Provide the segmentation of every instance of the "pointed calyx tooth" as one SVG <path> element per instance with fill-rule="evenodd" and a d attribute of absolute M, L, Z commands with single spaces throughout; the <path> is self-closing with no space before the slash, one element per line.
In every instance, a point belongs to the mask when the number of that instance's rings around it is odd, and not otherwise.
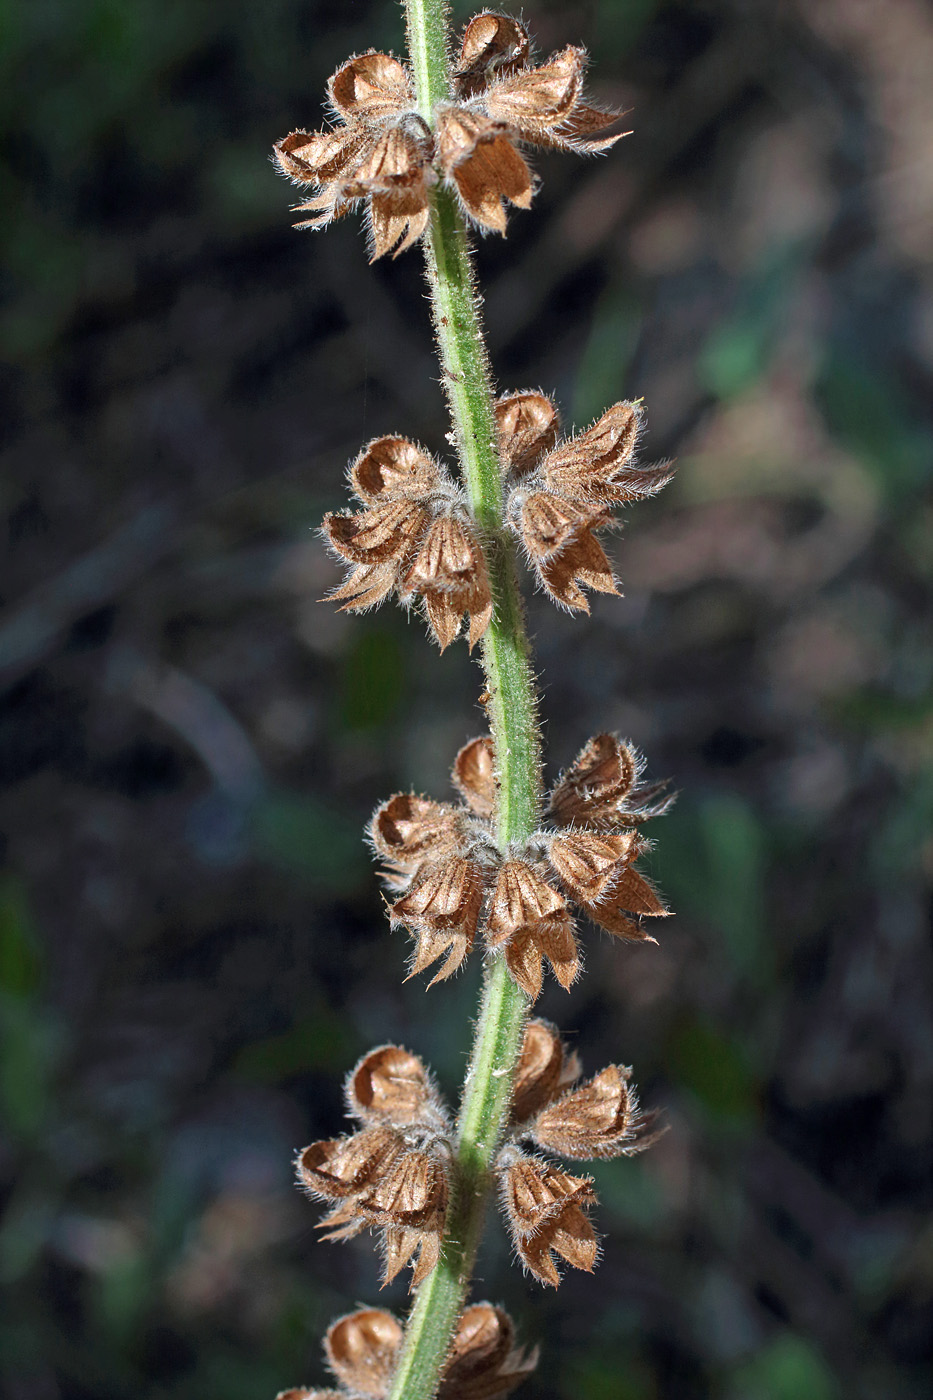
<path fill-rule="evenodd" d="M 556 445 L 560 428 L 559 412 L 551 399 L 537 391 L 520 391 L 500 397 L 494 405 L 499 438 L 500 453 L 504 469 L 516 480 L 535 468 L 541 457 Z"/>
<path fill-rule="evenodd" d="M 538 1146 L 575 1160 L 588 1160 L 634 1154 L 646 1147 L 645 1129 L 654 1122 L 654 1116 L 647 1118 L 640 1113 L 636 1093 L 630 1083 L 631 1070 L 611 1064 L 590 1080 L 570 1090 L 557 1100 L 541 1110 L 530 1130 L 530 1135 Z"/>
<path fill-rule="evenodd" d="M 465 1308 L 457 1328 L 438 1394 L 438 1400 L 489 1400 L 509 1394 L 534 1371 L 537 1362 L 537 1351 L 527 1354 L 515 1348 L 513 1323 L 505 1311 L 485 1301 Z"/>
<path fill-rule="evenodd" d="M 387 1122 L 396 1127 L 403 1127 L 426 1121 L 446 1127 L 446 1117 L 442 1102 L 430 1076 L 419 1057 L 398 1046 L 386 1045 L 367 1052 L 348 1077 L 346 1091 L 348 1111 L 365 1124 Z"/>
<path fill-rule="evenodd" d="M 487 11 L 477 15 L 470 20 L 464 32 L 459 60 L 454 74 L 458 98 L 468 98 L 482 91 L 493 78 L 507 76 L 525 66 L 529 57 L 530 41 L 526 29 L 512 17 Z"/>
<path fill-rule="evenodd" d="M 353 1394 L 363 1396 L 370 1400 L 381 1400 L 387 1395 L 403 1338 L 403 1328 L 396 1318 L 384 1309 L 371 1308 L 358 1311 L 336 1320 L 326 1333 L 325 1352 L 329 1367 L 338 1380 Z"/>
<path fill-rule="evenodd" d="M 493 818 L 497 809 L 498 786 L 495 774 L 494 750 L 491 737 L 487 735 L 470 741 L 460 749 L 455 759 L 452 774 L 453 785 L 475 815 L 486 818 Z"/>
<path fill-rule="evenodd" d="M 593 921 L 609 933 L 626 940 L 657 942 L 643 926 L 630 916 L 664 917 L 670 913 L 651 883 L 630 864 L 619 875 L 597 899 L 580 901 L 581 906 Z"/>
<path fill-rule="evenodd" d="M 593 1270 L 598 1254 L 597 1237 L 583 1210 L 596 1202 L 591 1178 L 575 1177 L 540 1159 L 520 1155 L 499 1169 L 502 1180 L 502 1202 L 516 1249 L 525 1267 L 543 1283 L 557 1286 L 560 1279 L 553 1257 L 556 1253 L 572 1266 L 587 1271 Z"/>
<path fill-rule="evenodd" d="M 377 124 L 414 106 L 414 95 L 408 70 L 397 60 L 387 54 L 372 51 L 346 61 L 328 80 L 328 91 L 334 107 L 345 120 L 355 119 Z"/>
<path fill-rule="evenodd" d="M 543 983 L 544 959 L 548 960 L 556 980 L 567 991 L 580 972 L 579 948 L 575 937 L 573 921 L 567 912 L 542 921 L 538 925 L 517 930 L 505 947 L 504 954 L 509 972 L 512 978 L 533 1001 L 540 995 Z"/>

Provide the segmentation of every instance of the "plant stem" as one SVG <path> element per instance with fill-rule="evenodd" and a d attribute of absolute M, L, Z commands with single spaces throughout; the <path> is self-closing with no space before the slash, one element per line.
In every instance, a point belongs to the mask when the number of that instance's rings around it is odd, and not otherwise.
<path fill-rule="evenodd" d="M 540 747 L 536 697 L 513 548 L 503 521 L 503 500 L 492 385 L 464 221 L 452 191 L 439 187 L 434 193 L 426 249 L 427 276 L 444 380 L 450 405 L 461 468 L 472 510 L 482 532 L 495 607 L 482 647 L 490 723 L 499 781 L 498 840 L 501 847 L 526 841 L 538 825 L 541 787 Z M 492 1182 L 492 1164 L 505 1129 L 528 1004 L 527 995 L 511 980 L 501 954 L 488 961 L 480 1011 L 460 1108 L 450 1200 L 440 1262 L 419 1289 L 406 1328 L 405 1340 L 390 1392 L 390 1400 L 431 1400 L 436 1392 L 469 1285 Z M 406 0 L 409 46 L 420 113 L 431 124 L 435 104 L 452 96 L 444 0 Z"/>

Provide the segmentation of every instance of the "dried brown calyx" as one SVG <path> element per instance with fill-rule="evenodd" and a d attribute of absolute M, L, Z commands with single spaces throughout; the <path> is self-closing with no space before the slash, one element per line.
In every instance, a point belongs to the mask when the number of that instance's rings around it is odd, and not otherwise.
<path fill-rule="evenodd" d="M 537 1147 L 569 1159 L 583 1161 L 614 1158 L 639 1152 L 655 1140 L 657 1114 L 641 1112 L 629 1068 L 612 1064 L 590 1079 L 580 1083 L 581 1070 L 576 1054 L 568 1053 L 555 1026 L 537 1018 L 526 1025 L 511 1112 L 512 1135 L 515 1140 L 529 1138 Z"/>
<path fill-rule="evenodd" d="M 297 224 L 298 228 L 323 228 L 364 202 L 368 220 L 372 261 L 390 251 L 401 252 L 423 235 L 429 217 L 428 190 L 435 177 L 431 167 L 433 140 L 428 126 L 417 113 L 409 69 L 391 55 L 369 52 L 345 62 L 328 81 L 329 104 L 337 125 L 317 132 L 295 131 L 274 146 L 274 158 L 280 170 L 296 184 L 316 189 L 316 194 L 294 207 L 296 212 L 311 215 Z"/>
<path fill-rule="evenodd" d="M 495 842 L 496 777 L 491 740 L 475 739 L 461 750 L 454 763 L 453 782 L 464 801 L 458 806 L 400 793 L 378 808 L 370 827 L 373 846 L 385 862 L 385 878 L 394 895 L 389 907 L 391 924 L 405 926 L 416 936 L 412 975 L 446 957 L 432 981 L 445 980 L 462 965 L 482 929 L 487 949 L 501 949 L 512 977 L 531 998 L 540 995 L 545 960 L 562 986 L 569 987 L 579 973 L 580 955 L 574 916 L 574 906 L 615 936 L 638 941 L 650 938 L 640 919 L 668 913 L 654 888 L 634 865 L 649 845 L 634 826 L 664 812 L 673 800 L 662 784 L 641 784 L 643 761 L 632 747 L 609 734 L 592 738 L 548 798 L 545 823 L 523 847 L 501 852 Z"/>
<path fill-rule="evenodd" d="M 371 441 L 348 469 L 351 491 L 364 508 L 355 512 L 327 514 L 322 530 L 335 554 L 352 567 L 343 584 L 328 596 L 343 603 L 343 610 L 366 611 L 394 592 L 405 605 L 421 596 L 429 629 L 443 651 L 458 634 L 465 615 L 470 614 L 469 641 L 471 648 L 485 632 L 492 614 L 492 602 L 483 551 L 463 496 L 440 465 L 418 445 L 400 436 L 387 436 Z"/>
<path fill-rule="evenodd" d="M 346 1094 L 349 1113 L 364 1126 L 354 1134 L 311 1144 L 298 1155 L 297 1166 L 299 1181 L 311 1197 L 335 1203 L 319 1227 L 329 1229 L 324 1238 L 335 1240 L 353 1237 L 366 1228 L 381 1231 L 385 1254 L 384 1281 L 389 1282 L 406 1264 L 413 1263 L 413 1288 L 431 1272 L 437 1262 L 447 1206 L 450 1151 L 448 1115 L 433 1082 L 419 1058 L 396 1046 L 381 1046 L 365 1055 L 347 1078 Z"/>
<path fill-rule="evenodd" d="M 531 66 L 529 35 L 522 24 L 507 16 L 484 11 L 467 23 L 455 76 L 455 101 L 439 104 L 430 125 L 418 114 L 410 70 L 391 55 L 372 51 L 346 61 L 328 81 L 328 96 L 335 127 L 315 132 L 295 131 L 274 146 L 278 168 L 295 183 L 316 191 L 294 209 L 308 216 L 297 227 L 323 228 L 363 202 L 367 212 L 373 260 L 391 251 L 398 254 L 422 236 L 428 223 L 430 187 L 440 178 L 455 188 L 466 214 L 483 229 L 505 232 L 507 204 L 528 208 L 535 182 L 517 142 L 587 154 L 607 149 L 625 134 L 605 135 L 621 114 L 588 105 L 582 95 L 586 57 L 582 49 L 569 46 L 538 67 Z"/>
<path fill-rule="evenodd" d="M 510 1394 L 536 1368 L 537 1352 L 527 1354 L 515 1348 L 513 1323 L 505 1311 L 484 1301 L 467 1307 L 460 1318 L 438 1392 L 438 1400 L 490 1400 Z M 403 1325 L 385 1309 L 362 1309 L 337 1320 L 328 1331 L 325 1342 L 325 1354 L 328 1367 L 340 1383 L 340 1391 L 299 1389 L 282 1392 L 276 1400 L 346 1400 L 347 1396 L 376 1400 L 386 1400 L 403 1340 Z"/>
<path fill-rule="evenodd" d="M 495 403 L 501 460 L 507 487 L 506 519 L 518 537 L 542 587 L 554 601 L 572 611 L 590 611 L 584 588 L 616 595 L 619 590 L 609 561 L 596 534 L 613 524 L 611 508 L 654 495 L 673 477 L 671 464 L 639 467 L 633 459 L 644 420 L 640 403 L 620 402 L 609 408 L 588 430 L 558 443 L 559 417 L 555 404 L 538 391 L 522 391 L 502 397 Z"/>
<path fill-rule="evenodd" d="M 597 1237 L 585 1211 L 596 1202 L 591 1179 L 572 1176 L 541 1157 L 524 1151 L 522 1141 L 572 1160 L 603 1159 L 638 1153 L 656 1139 L 656 1115 L 641 1113 L 628 1067 L 611 1065 L 583 1084 L 575 1084 L 581 1072 L 575 1055 L 568 1055 L 555 1027 L 542 1020 L 532 1020 L 526 1027 L 512 1104 L 510 1138 L 496 1159 L 502 1205 L 517 1253 L 527 1269 L 542 1282 L 556 1286 L 559 1281 L 555 1255 L 574 1267 L 588 1271 L 594 1267 L 598 1254 Z"/>

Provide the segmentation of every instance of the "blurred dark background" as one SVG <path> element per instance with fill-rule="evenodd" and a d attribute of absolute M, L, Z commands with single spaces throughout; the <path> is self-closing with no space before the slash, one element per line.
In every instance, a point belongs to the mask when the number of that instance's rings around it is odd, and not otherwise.
<path fill-rule="evenodd" d="M 398 430 L 442 452 L 447 428 L 415 253 L 368 269 L 358 219 L 318 236 L 290 230 L 291 191 L 266 159 L 274 139 L 320 122 L 325 78 L 349 52 L 402 45 L 401 15 L 391 1 L 6 0 L 0 21 L 4 65 L 2 487 L 0 1014 L 1 1383 L 11 1400 L 268 1400 L 285 1385 L 323 1383 L 319 1338 L 331 1316 L 377 1297 L 378 1263 L 368 1239 L 341 1248 L 315 1241 L 317 1213 L 291 1186 L 293 1149 L 342 1129 L 340 1077 L 365 1048 L 391 1037 L 426 1055 L 452 1095 L 462 1073 L 479 968 L 438 989 L 402 983 L 405 936 L 389 935 L 360 829 L 376 803 L 403 786 L 445 797 L 452 753 L 482 726 L 478 674 L 461 643 L 439 658 L 419 621 L 390 608 L 353 620 L 316 601 L 339 576 L 313 532 L 325 510 L 343 505 L 343 467 L 367 437 Z M 671 1131 L 645 1158 L 598 1167 L 605 1255 L 595 1277 L 569 1276 L 556 1294 L 525 1284 L 493 1225 L 476 1294 L 504 1301 L 546 1361 L 526 1393 L 550 1400 L 908 1400 L 929 1394 L 931 1037 L 927 937 L 933 783 L 930 617 L 933 304 L 933 14 L 921 0 L 600 0 L 527 6 L 540 53 L 580 40 L 592 50 L 592 94 L 632 110 L 633 135 L 605 160 L 540 157 L 537 205 L 479 248 L 492 354 L 502 389 L 544 386 L 579 427 L 620 396 L 647 398 L 650 457 L 677 455 L 680 475 L 661 499 L 633 509 L 614 551 L 627 596 L 596 601 L 589 623 L 530 600 L 553 773 L 602 727 L 630 735 L 682 791 L 675 813 L 657 825 L 652 871 L 678 911 L 657 948 L 621 949 L 587 932 L 588 976 L 568 995 L 549 988 L 540 1006 L 572 1034 L 590 1072 L 612 1059 L 633 1063 L 646 1102 L 664 1108 Z"/>

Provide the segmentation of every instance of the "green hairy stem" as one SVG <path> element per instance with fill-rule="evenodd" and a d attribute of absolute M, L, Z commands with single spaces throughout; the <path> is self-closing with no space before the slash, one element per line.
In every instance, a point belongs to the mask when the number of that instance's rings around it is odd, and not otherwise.
<path fill-rule="evenodd" d="M 497 835 L 501 848 L 527 840 L 538 825 L 541 787 L 540 747 L 535 692 L 513 548 L 503 522 L 503 497 L 493 404 L 494 396 L 464 221 L 452 192 L 440 187 L 434 192 L 426 248 L 427 277 L 445 385 L 450 405 L 462 475 L 473 513 L 482 531 L 495 610 L 481 647 L 488 697 L 487 705 L 500 787 Z M 389 1400 L 430 1400 L 435 1395 L 469 1285 L 492 1182 L 491 1166 L 505 1130 L 528 1003 L 527 995 L 511 980 L 501 955 L 489 960 L 473 1047 L 461 1101 L 452 1173 L 452 1189 L 439 1265 L 417 1290 Z M 430 123 L 436 103 L 451 98 L 446 5 L 440 0 L 406 0 L 409 48 L 420 114 Z"/>

